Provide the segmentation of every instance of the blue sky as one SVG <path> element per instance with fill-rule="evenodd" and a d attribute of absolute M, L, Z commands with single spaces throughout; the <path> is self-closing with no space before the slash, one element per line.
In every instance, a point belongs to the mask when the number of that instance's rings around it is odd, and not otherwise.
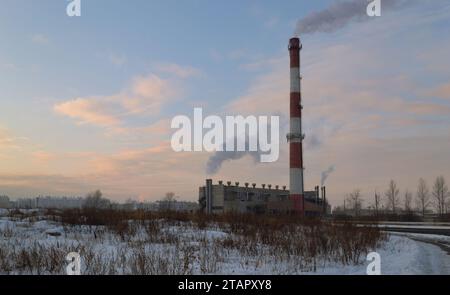
<path fill-rule="evenodd" d="M 205 153 L 175 155 L 164 145 L 170 138 L 170 119 L 177 114 L 191 115 L 194 106 L 202 106 L 208 114 L 287 114 L 288 82 L 287 42 L 294 32 L 296 22 L 314 11 L 324 10 L 337 1 L 154 1 L 82 0 L 82 17 L 69 18 L 64 12 L 68 1 L 48 0 L 36 1 L 0 0 L 0 162 L 0 191 L 15 197 L 37 194 L 83 195 L 89 190 L 99 188 L 115 199 L 136 198 L 154 200 L 172 189 L 184 199 L 195 200 L 197 189 L 206 177 L 264 183 L 287 184 L 287 164 L 285 148 L 279 162 L 271 165 L 255 164 L 248 158 L 226 163 L 218 175 L 206 175 L 204 167 L 209 155 Z M 391 177 L 397 179 L 402 187 L 414 190 L 418 177 L 425 177 L 431 183 L 434 177 L 443 174 L 450 178 L 450 157 L 442 151 L 449 147 L 450 99 L 449 51 L 450 5 L 445 1 L 415 1 L 410 5 L 394 10 L 386 10 L 381 17 L 361 22 L 353 22 L 334 32 L 302 36 L 306 134 L 319 139 L 320 145 L 306 147 L 307 181 L 311 189 L 329 165 L 336 164 L 336 171 L 328 180 L 336 204 L 353 188 L 360 188 L 369 195 L 374 189 L 383 190 Z M 418 158 L 428 160 L 412 165 L 411 161 Z M 420 146 L 424 142 L 433 142 L 437 144 Z M 360 160 L 369 160 L 364 166 Z"/>
<path fill-rule="evenodd" d="M 65 6 L 67 1 L 4 1 L 0 17 L 0 33 L 3 39 L 0 51 L 3 62 L 17 68 L 15 72 L 2 75 L 1 86 L 6 101 L 2 105 L 2 118 L 32 104 L 34 108 L 41 108 L 41 102 L 88 95 L 105 95 L 117 92 L 135 75 L 148 73 L 159 63 L 173 63 L 192 66 L 204 72 L 203 79 L 190 81 L 189 88 L 193 90 L 189 95 L 191 99 L 208 100 L 212 107 L 220 105 L 243 92 L 253 74 L 238 69 L 244 58 L 269 56 L 283 48 L 299 13 L 312 8 L 304 3 L 300 5 L 295 1 L 288 5 L 279 6 L 272 2 L 250 1 L 244 4 L 238 1 L 223 3 L 217 2 L 211 5 L 204 1 L 135 1 L 131 4 L 125 4 L 121 1 L 82 1 L 82 15 L 80 19 L 66 17 Z M 48 133 L 53 133 L 53 121 L 44 119 L 39 111 L 31 120 Z M 169 106 L 174 112 L 185 107 L 177 104 Z M 16 127 L 28 132 L 28 124 Z M 208 83 L 208 89 L 201 86 Z M 79 130 L 71 130 L 76 134 Z"/>

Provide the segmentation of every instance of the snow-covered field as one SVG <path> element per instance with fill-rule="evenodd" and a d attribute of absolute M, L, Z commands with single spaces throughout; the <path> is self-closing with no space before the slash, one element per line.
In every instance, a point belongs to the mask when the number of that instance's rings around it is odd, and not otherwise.
<path fill-rule="evenodd" d="M 1 211 L 0 216 L 0 274 L 64 274 L 67 263 L 64 257 L 70 252 L 80 252 L 82 259 L 82 273 L 87 274 L 342 274 L 365 275 L 368 263 L 366 259 L 367 251 L 362 252 L 355 261 L 349 262 L 340 261 L 337 254 L 329 255 L 319 254 L 313 258 L 302 256 L 303 254 L 281 249 L 264 243 L 255 244 L 254 240 L 238 235 L 221 226 L 209 225 L 202 229 L 187 222 L 172 223 L 161 220 L 131 226 L 127 231 L 113 231 L 103 226 L 72 225 L 68 226 L 39 215 L 20 219 L 7 216 L 7 211 Z M 377 251 L 381 257 L 381 274 L 450 274 L 450 256 L 438 246 L 414 239 L 414 234 L 403 235 L 391 234 L 369 251 Z M 447 238 L 428 236 L 429 239 Z"/>

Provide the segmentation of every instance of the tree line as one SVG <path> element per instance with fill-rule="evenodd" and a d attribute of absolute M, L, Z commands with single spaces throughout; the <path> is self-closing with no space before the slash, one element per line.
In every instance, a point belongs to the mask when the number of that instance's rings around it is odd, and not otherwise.
<path fill-rule="evenodd" d="M 383 194 L 375 191 L 373 203 L 365 208 L 374 210 L 376 215 L 388 212 L 394 214 L 402 213 L 403 214 L 412 214 L 418 211 L 423 217 L 431 209 L 440 216 L 450 213 L 450 193 L 444 177 L 439 175 L 434 182 L 431 189 L 423 178 L 420 178 L 415 192 L 406 190 L 401 194 L 398 185 L 394 180 L 390 180 L 388 187 Z M 344 204 L 344 212 L 353 211 L 354 216 L 358 216 L 363 208 L 364 199 L 360 189 L 356 189 L 346 197 Z M 338 209 L 342 209 L 340 206 Z"/>

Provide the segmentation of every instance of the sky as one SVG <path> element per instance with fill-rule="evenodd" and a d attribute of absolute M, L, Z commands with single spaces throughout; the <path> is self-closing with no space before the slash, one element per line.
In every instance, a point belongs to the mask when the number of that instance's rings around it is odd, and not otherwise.
<path fill-rule="evenodd" d="M 67 17 L 65 0 L 0 0 L 0 193 L 15 198 L 42 195 L 82 196 L 95 189 L 101 189 L 105 196 L 118 201 L 126 200 L 155 201 L 171 190 L 182 200 L 198 200 L 198 189 L 207 179 L 288 186 L 288 149 L 285 141 L 281 141 L 279 161 L 259 164 L 250 156 L 225 162 L 215 174 L 207 173 L 208 152 L 174 152 L 170 146 L 172 117 L 179 115 L 193 116 L 193 107 L 202 107 L 205 115 L 279 115 L 286 120 L 289 112 L 289 72 L 288 39 L 298 32 L 297 23 L 322 11 L 331 11 L 343 1 L 156 1 L 82 0 L 81 17 Z M 344 23 L 336 22 L 322 30 L 301 34 L 303 121 L 305 135 L 305 189 L 310 190 L 320 183 L 321 172 L 335 167 L 327 180 L 328 196 L 333 205 L 339 205 L 349 192 L 359 188 L 368 206 L 375 191 L 384 192 L 391 178 L 397 182 L 402 192 L 416 190 L 418 179 L 422 177 L 431 185 L 437 176 L 442 175 L 450 181 L 450 37 L 450 2 L 443 0 L 413 1 L 400 2 L 396 7 L 382 5 L 382 16 L 353 18 Z M 281 126 L 285 134 L 288 126 Z"/>

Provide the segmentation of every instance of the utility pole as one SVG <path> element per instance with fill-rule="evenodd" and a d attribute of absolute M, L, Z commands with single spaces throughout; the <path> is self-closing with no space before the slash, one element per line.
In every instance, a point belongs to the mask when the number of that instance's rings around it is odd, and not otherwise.
<path fill-rule="evenodd" d="M 375 208 L 376 212 L 375 213 L 378 218 L 379 199 L 379 194 L 378 196 L 376 189 L 375 191 Z"/>

